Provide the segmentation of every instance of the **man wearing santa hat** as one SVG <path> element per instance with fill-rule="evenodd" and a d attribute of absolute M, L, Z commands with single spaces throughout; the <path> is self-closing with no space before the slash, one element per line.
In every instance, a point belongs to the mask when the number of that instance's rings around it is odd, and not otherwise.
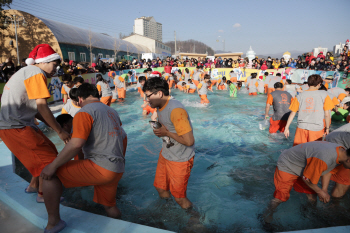
<path fill-rule="evenodd" d="M 25 62 L 29 65 L 17 71 L 5 85 L 1 101 L 0 118 L 0 137 L 11 151 L 22 163 L 26 167 L 33 177 L 29 185 L 25 190 L 26 193 L 38 193 L 37 202 L 42 203 L 44 202 L 42 190 L 42 181 L 39 176 L 43 168 L 54 160 L 58 153 L 55 146 L 41 131 L 34 122 L 35 118 L 39 119 L 54 130 L 62 140 L 66 143 L 70 140 L 70 135 L 61 128 L 52 113 L 47 104 L 47 99 L 51 97 L 47 87 L 47 78 L 54 74 L 61 60 L 60 56 L 47 44 L 40 44 L 35 47 Z"/>

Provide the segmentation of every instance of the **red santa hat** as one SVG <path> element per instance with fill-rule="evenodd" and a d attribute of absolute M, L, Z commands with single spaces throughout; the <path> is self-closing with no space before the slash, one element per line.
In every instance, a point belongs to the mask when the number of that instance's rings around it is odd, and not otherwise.
<path fill-rule="evenodd" d="M 150 76 L 151 77 L 162 77 L 161 73 L 158 71 L 153 71 Z"/>
<path fill-rule="evenodd" d="M 31 51 L 27 59 L 26 60 L 26 64 L 28 65 L 32 65 L 40 63 L 45 63 L 57 60 L 61 60 L 61 58 L 58 53 L 57 53 L 52 49 L 50 45 L 46 44 L 39 44 Z"/>

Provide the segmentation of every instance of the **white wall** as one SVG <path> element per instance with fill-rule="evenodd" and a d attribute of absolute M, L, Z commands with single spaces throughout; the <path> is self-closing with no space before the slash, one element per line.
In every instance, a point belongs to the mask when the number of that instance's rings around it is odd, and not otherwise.
<path fill-rule="evenodd" d="M 134 24 L 134 33 L 141 35 L 145 35 L 144 34 L 143 19 L 135 19 Z"/>
<path fill-rule="evenodd" d="M 339 43 L 339 44 L 334 46 L 333 49 L 333 55 L 335 56 L 339 56 L 341 52 L 342 52 L 345 45 L 346 44 Z"/>
<path fill-rule="evenodd" d="M 326 54 L 328 50 L 328 48 L 324 48 L 318 47 L 319 48 L 314 48 L 313 50 L 313 54 L 316 58 L 318 54 L 322 51 L 324 56 L 325 54 L 326 56 Z"/>
<path fill-rule="evenodd" d="M 156 51 L 155 40 L 142 36 L 138 35 L 132 35 L 122 40 L 124 40 L 133 43 L 145 46 L 146 47 L 152 52 L 150 53 L 156 53 Z"/>

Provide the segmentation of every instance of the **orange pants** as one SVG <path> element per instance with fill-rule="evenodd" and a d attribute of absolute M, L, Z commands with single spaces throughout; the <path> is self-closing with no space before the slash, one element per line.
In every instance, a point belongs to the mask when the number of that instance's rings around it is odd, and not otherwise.
<path fill-rule="evenodd" d="M 285 129 L 285 127 L 287 123 L 287 121 L 285 120 L 278 120 L 274 121 L 271 116 L 270 121 L 269 133 L 276 133 L 278 130 L 283 133 Z"/>
<path fill-rule="evenodd" d="M 253 96 L 257 95 L 257 92 L 251 92 L 253 93 L 249 93 L 249 95 L 255 95 Z"/>
<path fill-rule="evenodd" d="M 183 87 L 179 84 L 177 84 L 177 88 L 181 91 L 183 91 Z M 180 81 L 179 83 L 181 83 Z"/>
<path fill-rule="evenodd" d="M 284 202 L 288 200 L 290 196 L 290 192 L 293 187 L 295 191 L 296 191 L 300 193 L 313 194 L 315 194 L 315 192 L 305 184 L 301 177 L 282 171 L 280 171 L 276 166 L 276 169 L 274 175 L 274 182 L 275 186 L 274 197 Z"/>
<path fill-rule="evenodd" d="M 189 89 L 188 93 L 195 93 L 196 89 Z"/>
<path fill-rule="evenodd" d="M 207 100 L 207 95 L 200 95 L 202 105 L 204 103 L 210 103 L 208 99 Z"/>
<path fill-rule="evenodd" d="M 144 92 L 143 92 L 141 87 L 138 87 L 138 92 L 140 93 L 140 97 L 143 98 L 144 96 Z"/>
<path fill-rule="evenodd" d="M 323 129 L 319 131 L 313 131 L 297 128 L 296 131 L 293 146 L 295 146 L 304 143 L 309 142 L 322 140 L 322 138 L 324 134 L 324 129 Z"/>
<path fill-rule="evenodd" d="M 186 198 L 187 185 L 191 170 L 193 166 L 194 157 L 187 161 L 183 162 L 178 162 L 170 161 L 166 159 L 162 156 L 162 152 L 161 150 L 159 157 L 156 172 L 154 183 L 154 187 L 169 191 L 170 189 L 171 194 L 176 198 Z"/>
<path fill-rule="evenodd" d="M 99 166 L 88 159 L 83 160 L 69 161 L 63 165 L 57 170 L 56 174 L 62 183 L 65 188 L 77 187 L 88 186 L 94 186 L 94 196 L 93 201 L 97 203 L 101 204 L 105 206 L 115 206 L 116 202 L 116 198 L 117 188 L 119 181 L 122 177 L 123 173 L 117 173 L 106 169 Z"/>
<path fill-rule="evenodd" d="M 111 99 L 111 103 L 113 103 L 117 101 L 117 99 Z"/>
<path fill-rule="evenodd" d="M 218 85 L 218 90 L 224 90 L 225 88 L 225 86 L 223 85 Z"/>
<path fill-rule="evenodd" d="M 170 80 L 169 83 L 169 89 L 173 88 L 174 80 Z"/>
<path fill-rule="evenodd" d="M 112 96 L 109 96 L 105 97 L 101 97 L 100 102 L 104 103 L 105 105 L 110 106 L 112 98 Z"/>
<path fill-rule="evenodd" d="M 267 93 L 269 94 L 273 92 L 274 90 L 275 92 L 275 88 L 268 88 Z"/>
<path fill-rule="evenodd" d="M 345 185 L 350 185 L 350 169 L 346 169 L 342 164 L 331 171 L 332 175 L 331 180 L 337 183 Z"/>
<path fill-rule="evenodd" d="M 200 81 L 194 80 L 193 79 L 193 83 L 197 86 L 198 86 L 199 82 Z"/>
<path fill-rule="evenodd" d="M 125 88 L 117 88 L 118 94 L 118 98 L 120 99 L 124 99 L 126 96 L 126 92 Z"/>
<path fill-rule="evenodd" d="M 56 148 L 54 144 L 38 129 L 37 131 L 30 127 L 31 126 L 27 126 L 19 129 L 4 129 L 0 130 L 0 137 L 8 148 L 20 161 L 34 177 L 38 177 L 44 167 L 52 162 L 56 158 L 58 153 Z"/>
<path fill-rule="evenodd" d="M 157 110 L 155 108 L 151 108 L 148 104 L 144 109 L 143 107 L 143 111 L 147 111 L 147 116 L 149 113 L 153 113 L 151 114 L 155 113 L 153 112 Z"/>

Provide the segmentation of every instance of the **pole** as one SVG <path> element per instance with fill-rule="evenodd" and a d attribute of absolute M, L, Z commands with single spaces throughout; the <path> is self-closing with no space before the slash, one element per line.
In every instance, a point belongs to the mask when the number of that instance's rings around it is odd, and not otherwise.
<path fill-rule="evenodd" d="M 225 38 L 223 41 L 223 50 L 225 53 Z"/>
<path fill-rule="evenodd" d="M 16 15 L 13 15 L 14 19 L 14 21 L 13 21 L 15 25 L 15 33 L 16 41 L 17 55 L 17 60 L 18 66 L 20 65 L 19 58 L 18 42 L 17 33 L 17 24 Z"/>
<path fill-rule="evenodd" d="M 174 31 L 175 41 L 175 51 L 174 55 L 176 56 L 177 47 L 176 42 L 176 31 Z"/>

